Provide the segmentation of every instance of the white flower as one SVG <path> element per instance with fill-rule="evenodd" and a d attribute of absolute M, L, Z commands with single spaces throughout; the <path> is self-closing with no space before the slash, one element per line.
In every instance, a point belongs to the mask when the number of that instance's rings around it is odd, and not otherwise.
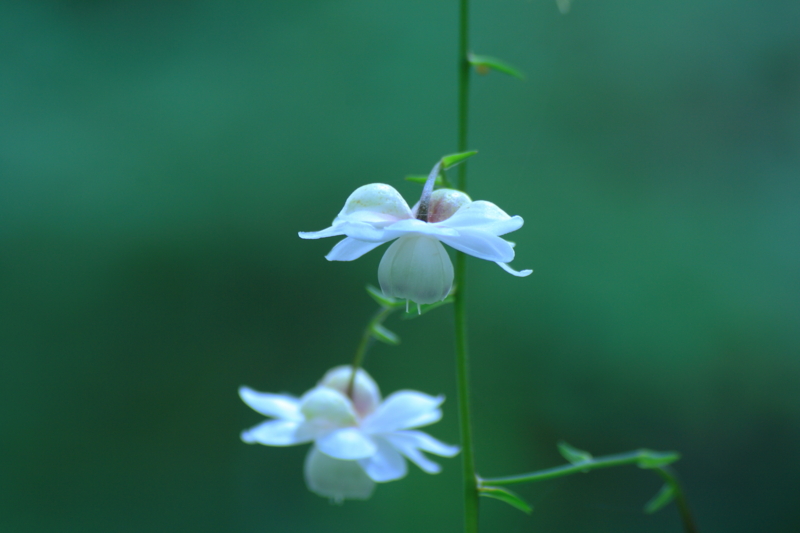
<path fill-rule="evenodd" d="M 282 394 L 260 393 L 244 386 L 239 389 L 240 396 L 247 405 L 261 414 L 274 418 L 242 432 L 241 437 L 244 442 L 280 447 L 314 441 L 305 463 L 305 477 L 309 490 L 334 500 L 370 498 L 376 482 L 386 482 L 402 478 L 407 474 L 406 457 L 427 473 L 438 473 L 441 467 L 424 456 L 423 451 L 450 458 L 458 453 L 459 447 L 445 444 L 423 432 L 412 429 L 436 422 L 443 416 L 439 407 L 444 400 L 442 396 L 434 397 L 415 391 L 397 391 L 382 401 L 377 385 L 364 370 L 359 368 L 350 398 L 346 394 L 352 371 L 351 366 L 340 366 L 329 371 L 318 385 L 299 398 Z"/>
<path fill-rule="evenodd" d="M 516 276 L 528 276 L 532 270 L 515 271 L 507 265 L 514 257 L 513 244 L 499 237 L 523 227 L 523 219 L 518 216 L 511 217 L 496 205 L 486 201 L 472 201 L 464 192 L 448 189 L 439 189 L 430 194 L 427 212 L 418 220 L 419 203 L 411 209 L 397 190 L 387 184 L 371 184 L 360 187 L 352 193 L 330 227 L 318 232 L 300 232 L 299 236 L 307 240 L 342 235 L 347 237 L 337 243 L 326 257 L 329 261 L 348 261 L 356 259 L 385 242 L 397 239 L 386 251 L 379 266 L 379 281 L 384 294 L 422 304 L 433 303 L 444 299 L 451 290 L 454 277 L 452 263 L 441 242 L 475 257 L 495 262 L 505 270 Z"/>

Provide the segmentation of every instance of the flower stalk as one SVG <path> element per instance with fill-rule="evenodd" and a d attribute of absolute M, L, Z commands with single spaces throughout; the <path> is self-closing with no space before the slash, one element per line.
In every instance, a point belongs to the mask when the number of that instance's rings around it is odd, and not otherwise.
<path fill-rule="evenodd" d="M 346 393 L 348 397 L 352 398 L 355 383 L 358 370 L 362 367 L 365 356 L 370 346 L 374 340 L 374 336 L 373 332 L 376 326 L 381 326 L 384 320 L 397 308 L 382 306 L 374 315 L 365 328 L 356 351 L 352 365 L 352 372 L 347 386 Z"/>
<path fill-rule="evenodd" d="M 465 298 L 466 290 L 466 254 L 457 250 L 454 274 L 454 280 L 459 289 L 454 296 L 455 341 L 457 365 L 457 394 L 462 455 L 462 466 L 464 489 L 464 529 L 466 533 L 478 533 L 479 504 L 478 479 L 476 474 L 470 408 L 467 324 Z M 469 0 L 461 0 L 459 22 L 458 73 L 458 152 L 465 152 L 467 148 L 468 118 L 468 104 L 470 73 L 469 52 Z M 466 194 L 466 164 L 462 164 L 459 169 L 458 180 L 458 189 Z"/>

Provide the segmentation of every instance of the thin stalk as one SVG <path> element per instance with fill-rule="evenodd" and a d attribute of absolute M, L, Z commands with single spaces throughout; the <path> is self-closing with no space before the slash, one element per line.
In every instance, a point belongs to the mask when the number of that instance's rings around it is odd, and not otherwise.
<path fill-rule="evenodd" d="M 475 466 L 469 399 L 467 324 L 465 298 L 466 290 L 466 255 L 456 251 L 455 280 L 458 290 L 454 296 L 455 343 L 456 348 L 459 421 L 462 450 L 462 466 L 464 485 L 464 529 L 466 533 L 478 533 L 478 524 L 479 496 Z M 458 63 L 458 152 L 466 152 L 468 125 L 468 106 L 470 67 L 468 60 L 469 44 L 468 38 L 469 20 L 468 0 L 460 0 L 460 11 Z M 461 164 L 459 171 L 458 185 L 460 190 L 466 192 L 466 164 Z"/>
<path fill-rule="evenodd" d="M 643 449 L 630 452 L 593 458 L 580 462 L 529 473 L 505 477 L 489 478 L 478 478 L 479 487 L 492 487 L 548 480 L 578 473 L 585 473 L 597 469 L 627 465 L 637 465 L 646 469 L 652 470 L 665 480 L 672 488 L 675 502 L 680 514 L 685 532 L 690 533 L 699 532 L 691 515 L 685 495 L 676 475 L 668 465 L 656 466 L 646 466 L 649 462 L 661 460 L 675 460 L 678 455 L 673 452 L 661 453 Z"/>
<path fill-rule="evenodd" d="M 540 481 L 562 477 L 568 475 L 587 472 L 591 470 L 633 464 L 638 464 L 650 457 L 652 453 L 648 450 L 635 450 L 635 451 L 593 458 L 576 463 L 518 475 L 502 477 L 480 479 L 481 485 L 492 486 L 508 485 Z"/>
<path fill-rule="evenodd" d="M 464 491 L 465 533 L 478 533 L 478 502 L 479 496 L 475 466 L 469 399 L 469 373 L 467 335 L 467 323 L 464 297 L 466 257 L 463 253 L 457 251 L 455 270 L 455 279 L 459 288 L 454 297 L 454 311 L 457 369 L 457 385 L 460 431 L 462 450 L 461 454 L 464 485 Z"/>
<path fill-rule="evenodd" d="M 678 508 L 683 524 L 684 530 L 688 533 L 697 533 L 698 530 L 695 524 L 684 493 L 675 473 L 669 467 L 666 466 L 655 469 L 656 471 L 667 483 L 671 485 L 674 491 L 674 500 Z"/>
<path fill-rule="evenodd" d="M 347 388 L 347 396 L 352 398 L 352 394 L 357 371 L 362 365 L 366 354 L 371 344 L 374 340 L 372 333 L 373 328 L 376 324 L 380 324 L 396 309 L 388 307 L 381 307 L 373 316 L 365 328 L 357 348 L 352 365 L 352 371 Z"/>

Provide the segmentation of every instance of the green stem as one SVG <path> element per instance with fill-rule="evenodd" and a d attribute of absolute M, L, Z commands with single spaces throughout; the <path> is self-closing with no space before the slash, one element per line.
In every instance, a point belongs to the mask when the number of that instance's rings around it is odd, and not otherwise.
<path fill-rule="evenodd" d="M 460 432 L 462 448 L 462 465 L 464 484 L 464 491 L 465 533 L 478 533 L 478 500 L 479 496 L 475 464 L 469 401 L 469 379 L 467 335 L 467 324 L 464 295 L 465 279 L 466 255 L 460 251 L 456 253 L 455 277 L 458 288 L 454 297 L 454 307 L 457 371 L 457 384 Z"/>
<path fill-rule="evenodd" d="M 684 493 L 675 473 L 671 468 L 665 466 L 654 469 L 673 489 L 674 493 L 674 500 L 678 508 L 686 533 L 697 533 L 698 530 L 695 524 Z"/>
<path fill-rule="evenodd" d="M 697 528 L 694 522 L 684 493 L 676 475 L 666 463 L 674 462 L 679 456 L 674 452 L 655 452 L 645 449 L 641 449 L 630 452 L 587 459 L 579 462 L 534 472 L 512 476 L 493 478 L 478 478 L 478 487 L 492 487 L 548 480 L 578 473 L 586 473 L 592 470 L 634 464 L 646 469 L 652 470 L 665 480 L 672 488 L 675 502 L 680 514 L 686 533 L 697 533 Z"/>
<path fill-rule="evenodd" d="M 478 533 L 478 504 L 479 496 L 475 466 L 469 399 L 467 325 L 465 299 L 466 289 L 465 275 L 466 271 L 466 255 L 461 252 L 456 252 L 455 281 L 458 289 L 454 297 L 454 311 L 458 401 L 464 487 L 464 528 L 466 533 Z M 459 79 L 458 102 L 458 152 L 466 151 L 467 144 L 470 67 L 468 60 L 468 47 L 469 9 L 468 0 L 460 0 L 460 11 L 458 65 Z M 466 164 L 461 164 L 459 171 L 458 185 L 460 190 L 466 192 Z"/>
<path fill-rule="evenodd" d="M 481 485 L 493 486 L 508 485 L 546 480 L 603 468 L 634 464 L 638 464 L 653 457 L 653 451 L 641 449 L 630 452 L 592 458 L 581 462 L 518 475 L 494 478 L 480 478 Z"/>
<path fill-rule="evenodd" d="M 365 328 L 357 348 L 352 365 L 352 371 L 347 388 L 347 395 L 352 398 L 353 387 L 354 387 L 357 370 L 362 366 L 366 354 L 371 344 L 375 340 L 372 333 L 373 328 L 376 324 L 380 324 L 396 309 L 389 307 L 381 307 L 373 316 Z"/>
<path fill-rule="evenodd" d="M 459 35 L 458 72 L 459 79 L 458 94 L 458 153 L 467 151 L 469 100 L 469 87 L 471 67 L 468 59 L 469 51 L 469 37 L 468 33 L 469 23 L 469 7 L 468 0 L 460 0 L 460 31 Z M 458 180 L 459 190 L 466 192 L 466 163 L 460 165 Z"/>

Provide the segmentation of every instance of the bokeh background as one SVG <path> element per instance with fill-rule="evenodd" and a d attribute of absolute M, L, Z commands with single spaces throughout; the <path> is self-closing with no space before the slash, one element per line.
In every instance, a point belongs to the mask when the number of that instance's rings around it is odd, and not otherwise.
<path fill-rule="evenodd" d="M 336 241 L 301 241 L 296 233 L 327 227 L 351 191 L 366 182 L 390 182 L 414 203 L 420 186 L 403 181 L 404 175 L 426 173 L 440 156 L 456 150 L 456 2 L 327 1 L 291 2 L 3 2 L 0 11 L 0 530 L 12 532 L 460 531 L 459 461 L 443 459 L 444 473 L 429 477 L 413 467 L 405 480 L 379 486 L 371 501 L 333 505 L 306 490 L 300 473 L 307 447 L 271 448 L 241 444 L 238 432 L 261 421 L 235 394 L 242 383 L 263 391 L 303 393 L 330 367 L 348 362 L 374 305 L 362 288 L 376 279 L 380 250 L 351 263 L 328 263 L 323 257 Z M 504 475 L 562 464 L 554 445 L 561 439 L 599 455 L 645 447 L 682 452 L 678 467 L 701 532 L 800 531 L 800 389 L 800 2 L 717 0 L 703 2 L 575 1 L 566 16 L 549 0 L 474 0 L 472 50 L 505 59 L 528 74 L 524 83 L 498 73 L 472 79 L 470 145 L 481 153 L 469 163 L 470 193 L 524 217 L 513 266 L 536 271 L 527 279 L 512 278 L 491 263 L 470 260 L 468 293 L 478 464 L 483 475 Z M 517 489 L 536 508 L 530 517 L 491 499 L 482 501 L 484 531 L 680 532 L 674 505 L 648 517 L 641 508 L 661 485 L 653 474 L 629 466 Z M 417 320 L 387 322 L 404 340 L 399 348 L 377 345 L 366 364 L 386 394 L 403 387 L 447 395 L 444 420 L 428 431 L 446 442 L 457 442 L 451 309 L 443 308 Z"/>

